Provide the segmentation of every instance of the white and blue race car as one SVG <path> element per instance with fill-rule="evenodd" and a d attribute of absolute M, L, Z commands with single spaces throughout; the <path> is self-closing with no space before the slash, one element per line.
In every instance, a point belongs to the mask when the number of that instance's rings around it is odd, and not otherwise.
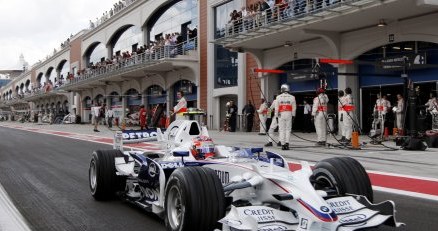
<path fill-rule="evenodd" d="M 270 152 L 263 152 L 262 148 L 239 148 L 215 145 L 209 136 L 206 128 L 200 126 L 197 121 L 181 120 L 172 123 L 164 134 L 159 129 L 157 139 L 163 146 L 162 152 L 121 151 L 117 150 L 98 150 L 93 152 L 89 170 L 89 180 L 92 196 L 97 200 L 105 200 L 117 196 L 163 218 L 167 229 L 173 231 L 192 230 L 257 230 L 261 231 L 276 230 L 360 230 L 385 225 L 397 227 L 404 225 L 395 221 L 395 209 L 392 200 L 373 205 L 373 193 L 368 176 L 361 164 L 354 159 L 346 157 L 327 159 L 319 162 L 312 169 L 307 162 L 302 162 L 302 169 L 290 172 L 288 164 L 281 155 Z"/>

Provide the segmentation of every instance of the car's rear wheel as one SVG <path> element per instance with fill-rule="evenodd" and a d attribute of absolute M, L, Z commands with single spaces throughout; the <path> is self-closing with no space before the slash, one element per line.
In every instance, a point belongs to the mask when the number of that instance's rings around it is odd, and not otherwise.
<path fill-rule="evenodd" d="M 313 176 L 316 183 L 315 186 L 316 189 L 334 189 L 339 196 L 342 196 L 346 194 L 353 194 L 366 196 L 372 203 L 373 199 L 373 193 L 371 183 L 368 175 L 362 165 L 355 159 L 348 157 L 336 157 L 323 160 L 317 163 L 313 171 Z"/>
<path fill-rule="evenodd" d="M 202 230 L 204 231 L 213 230 L 218 227 L 218 220 L 224 217 L 225 209 L 225 199 L 222 185 L 214 170 L 202 167 L 188 167 L 186 168 L 178 168 L 172 173 L 166 186 L 165 203 L 165 222 L 167 230 L 174 231 Z"/>
<path fill-rule="evenodd" d="M 89 171 L 89 184 L 91 191 L 92 196 L 97 200 L 106 200 L 115 196 L 115 192 L 119 191 L 124 190 L 125 184 L 125 178 L 122 176 L 117 176 L 115 166 L 115 157 L 123 157 L 123 153 L 118 150 L 98 150 L 93 152 L 92 157 L 90 164 Z"/>

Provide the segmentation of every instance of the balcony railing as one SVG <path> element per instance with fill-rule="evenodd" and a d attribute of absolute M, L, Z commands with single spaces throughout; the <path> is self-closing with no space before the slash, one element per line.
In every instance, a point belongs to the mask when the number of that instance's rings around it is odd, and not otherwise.
<path fill-rule="evenodd" d="M 266 10 L 252 13 L 248 13 L 247 17 L 239 17 L 235 18 L 222 28 L 218 29 L 216 32 L 216 39 L 219 40 L 226 38 L 233 38 L 239 35 L 244 35 L 252 31 L 256 32 L 263 29 L 276 29 L 274 25 L 284 24 L 288 26 L 300 23 L 304 23 L 313 19 L 321 19 L 325 16 L 331 14 L 337 14 L 354 9 L 356 9 L 362 6 L 376 2 L 382 2 L 379 0 L 323 0 L 319 1 L 315 0 L 290 0 L 283 4 L 278 4 L 271 8 Z"/>
<path fill-rule="evenodd" d="M 81 82 L 86 80 L 95 79 L 99 79 L 109 75 L 145 67 L 146 66 L 153 65 L 162 62 L 167 59 L 174 58 L 179 55 L 187 55 L 189 51 L 197 50 L 197 38 L 193 38 L 185 42 L 175 45 L 165 45 L 154 49 L 150 51 L 146 51 L 140 54 L 133 55 L 129 58 L 122 59 L 116 63 L 112 63 L 85 69 L 79 76 L 69 79 L 59 87 L 61 88 L 73 85 Z"/>

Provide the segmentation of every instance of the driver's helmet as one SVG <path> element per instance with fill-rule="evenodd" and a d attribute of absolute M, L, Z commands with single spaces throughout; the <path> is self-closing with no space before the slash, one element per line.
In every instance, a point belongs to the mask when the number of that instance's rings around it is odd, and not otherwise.
<path fill-rule="evenodd" d="M 205 159 L 211 157 L 213 157 L 215 153 L 214 151 L 215 149 L 215 145 L 211 138 L 207 136 L 199 136 L 192 139 L 192 147 L 191 151 L 193 156 L 198 160 L 201 159 Z"/>

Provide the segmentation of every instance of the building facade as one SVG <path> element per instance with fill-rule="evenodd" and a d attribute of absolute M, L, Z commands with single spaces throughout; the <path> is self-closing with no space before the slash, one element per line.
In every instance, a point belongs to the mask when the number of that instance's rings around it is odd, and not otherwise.
<path fill-rule="evenodd" d="M 306 100 L 313 99 L 315 92 L 320 85 L 319 72 L 326 77 L 329 97 L 336 111 L 337 90 L 352 88 L 359 123 L 365 128 L 368 123 L 368 116 L 378 93 L 387 94 L 394 103 L 396 94 L 404 91 L 402 73 L 406 74 L 425 93 L 420 97 L 427 98 L 426 93 L 437 90 L 438 70 L 434 65 L 438 63 L 437 5 L 427 0 L 390 0 L 266 1 L 267 9 L 263 1 L 251 0 L 172 0 L 140 1 L 136 0 L 98 25 L 80 32 L 70 40 L 69 44 L 48 59 L 36 65 L 0 89 L 1 107 L 11 111 L 33 111 L 73 113 L 81 116 L 83 122 L 89 122 L 91 105 L 101 103 L 112 107 L 120 119 L 138 110 L 139 105 L 144 104 L 150 109 L 159 108 L 168 116 L 176 101 L 176 91 L 184 91 L 190 107 L 197 107 L 207 111 L 208 126 L 214 130 L 221 127 L 226 115 L 226 102 L 233 100 L 238 103 L 239 115 L 246 102 L 251 101 L 258 107 L 263 97 L 270 101 L 279 90 L 281 84 L 289 84 L 300 106 Z M 404 70 L 400 65 L 389 65 L 390 60 L 401 57 L 411 57 L 413 64 Z M 320 63 L 321 58 L 353 61 L 350 63 Z M 253 72 L 255 68 L 281 70 L 281 74 Z M 239 117 L 238 127 L 243 127 L 243 117 Z"/>

